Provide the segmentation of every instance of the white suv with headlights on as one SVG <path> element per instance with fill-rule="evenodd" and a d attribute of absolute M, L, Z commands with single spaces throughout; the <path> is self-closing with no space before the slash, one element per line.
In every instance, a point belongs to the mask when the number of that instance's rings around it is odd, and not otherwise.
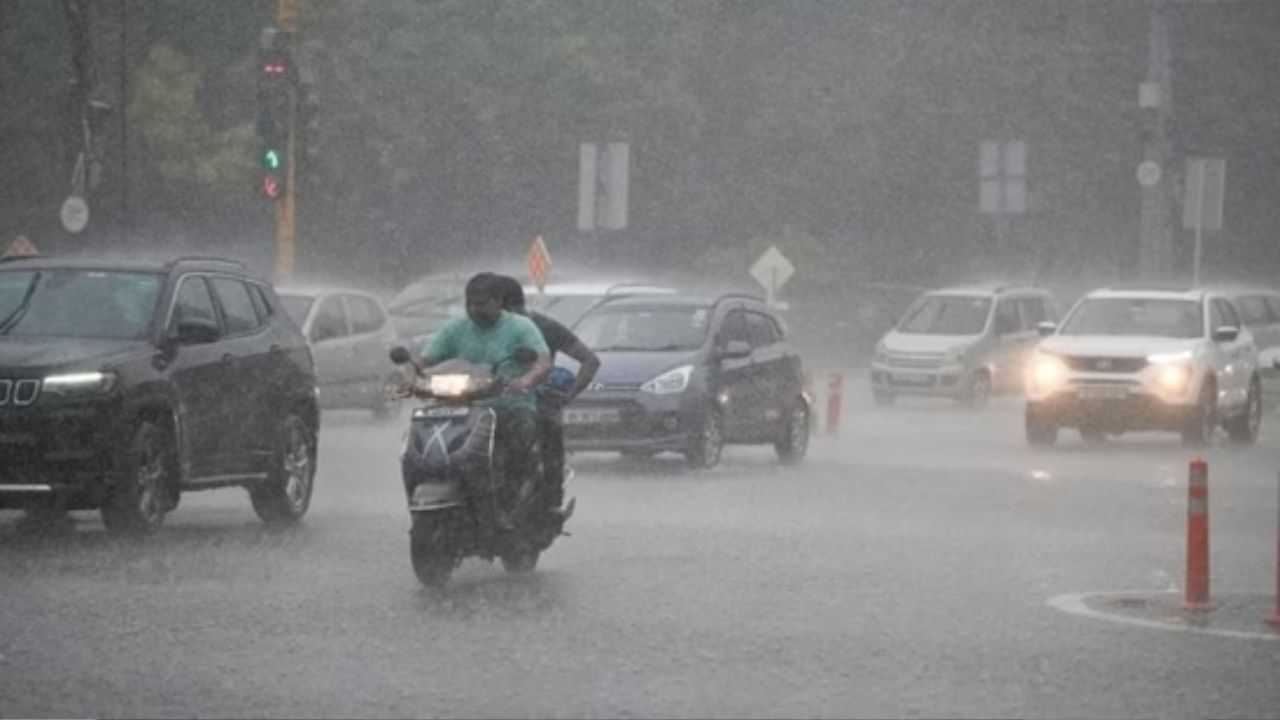
<path fill-rule="evenodd" d="M 1074 427 L 1090 443 L 1127 431 L 1163 430 L 1180 432 L 1186 445 L 1206 444 L 1220 424 L 1236 443 L 1254 443 L 1261 423 L 1261 392 L 1254 341 L 1225 295 L 1206 290 L 1104 289 L 1089 293 L 1072 307 L 1059 327 L 1044 322 L 1040 330 L 1046 337 L 1038 344 L 1027 369 L 1025 423 L 1027 441 L 1032 445 L 1052 445 L 1061 427 Z"/>

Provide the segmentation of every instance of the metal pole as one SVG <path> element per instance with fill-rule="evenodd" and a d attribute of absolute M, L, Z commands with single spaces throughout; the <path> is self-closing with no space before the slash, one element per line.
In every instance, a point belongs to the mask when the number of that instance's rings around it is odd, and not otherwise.
<path fill-rule="evenodd" d="M 1193 264 L 1193 286 L 1198 286 L 1200 281 L 1203 246 L 1203 232 L 1204 218 L 1203 218 L 1205 199 L 1206 166 L 1204 161 L 1200 161 L 1195 164 L 1198 180 L 1194 255 Z"/>

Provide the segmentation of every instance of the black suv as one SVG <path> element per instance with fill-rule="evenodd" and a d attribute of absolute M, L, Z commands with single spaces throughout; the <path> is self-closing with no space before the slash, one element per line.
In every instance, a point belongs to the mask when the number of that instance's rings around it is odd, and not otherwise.
<path fill-rule="evenodd" d="M 319 419 L 312 360 L 304 338 L 282 309 L 270 284 L 250 276 L 239 262 L 210 258 L 182 258 L 166 263 L 72 259 L 16 258 L 0 262 L 0 500 L 0 508 L 25 508 L 34 515 L 100 507 L 106 527 L 113 532 L 147 533 L 158 527 L 184 491 L 246 486 L 257 514 L 267 522 L 293 522 L 309 507 L 315 471 Z"/>
<path fill-rule="evenodd" d="M 723 444 L 773 444 L 783 463 L 801 460 L 808 446 L 811 403 L 804 390 L 801 359 L 787 344 L 784 323 L 759 297 L 735 293 L 711 297 L 683 294 L 635 296 L 604 302 L 587 314 L 574 328 L 579 337 L 600 356 L 602 365 L 592 385 L 564 412 L 566 445 L 571 450 L 621 451 L 624 455 L 645 457 L 664 451 L 682 452 L 694 467 L 712 467 L 719 461 Z"/>

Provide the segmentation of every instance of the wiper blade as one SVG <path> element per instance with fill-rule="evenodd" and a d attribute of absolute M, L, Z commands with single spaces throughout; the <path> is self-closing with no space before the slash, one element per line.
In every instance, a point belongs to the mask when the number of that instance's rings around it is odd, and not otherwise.
<path fill-rule="evenodd" d="M 20 303 L 10 314 L 0 321 L 0 335 L 7 334 L 25 315 L 30 305 L 31 301 L 40 279 L 40 274 L 36 273 L 33 277 Z"/>

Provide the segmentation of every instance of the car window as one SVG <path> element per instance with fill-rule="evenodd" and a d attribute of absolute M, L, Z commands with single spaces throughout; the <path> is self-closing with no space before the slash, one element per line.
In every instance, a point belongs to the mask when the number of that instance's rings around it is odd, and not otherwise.
<path fill-rule="evenodd" d="M 243 282 L 230 278 L 217 277 L 209 279 L 223 309 L 225 324 L 229 335 L 251 332 L 260 326 L 258 315 L 247 288 Z"/>
<path fill-rule="evenodd" d="M 1214 298 L 1211 303 L 1211 328 L 1215 330 L 1220 327 L 1226 326 L 1240 327 L 1240 321 L 1234 309 L 1230 303 L 1220 298 Z"/>
<path fill-rule="evenodd" d="M 746 313 L 740 310 L 733 310 L 727 314 L 716 337 L 718 345 L 723 346 L 732 341 L 738 341 L 750 343 L 750 335 L 747 323 Z"/>
<path fill-rule="evenodd" d="M 200 276 L 189 276 L 183 279 L 179 288 L 174 308 L 173 321 L 175 326 L 182 323 L 194 321 L 199 322 L 217 324 L 217 318 L 212 297 L 204 278 Z"/>
<path fill-rule="evenodd" d="M 1195 338 L 1204 336 L 1202 303 L 1190 300 L 1108 297 L 1096 297 L 1083 300 L 1074 308 L 1064 322 L 1060 335 L 1147 336 L 1152 337 Z"/>
<path fill-rule="evenodd" d="M 929 295 L 919 301 L 908 312 L 897 328 L 899 332 L 910 334 L 953 335 L 974 335 L 983 333 L 991 307 L 991 298 L 956 295 Z"/>
<path fill-rule="evenodd" d="M 151 273 L 67 269 L 9 272 L 0 273 L 0 334 L 15 336 L 52 336 L 94 338 L 133 339 L 143 337 L 150 327 L 163 282 L 161 276 Z"/>
<path fill-rule="evenodd" d="M 353 334 L 362 334 L 377 331 L 385 325 L 385 317 L 377 302 L 367 297 L 352 295 L 346 296 L 347 310 Z"/>
<path fill-rule="evenodd" d="M 261 321 L 265 323 L 273 314 L 274 310 L 265 290 L 259 285 L 251 283 L 249 285 L 251 298 Z"/>
<path fill-rule="evenodd" d="M 317 310 L 310 332 L 310 339 L 314 342 L 321 342 L 347 335 L 346 317 L 338 297 L 327 297 L 322 300 Z"/>
<path fill-rule="evenodd" d="M 1019 332 L 1022 328 L 1017 305 L 1013 299 L 1006 299 L 997 302 L 994 323 L 994 330 L 997 335 L 1005 335 Z"/>
<path fill-rule="evenodd" d="M 749 341 L 753 347 L 765 347 L 778 342 L 779 338 L 774 324 L 770 318 L 760 313 L 750 312 L 745 314 L 748 328 Z"/>
<path fill-rule="evenodd" d="M 662 307 L 610 307 L 606 305 L 587 314 L 575 329 L 575 333 L 586 346 L 598 352 L 613 351 L 670 351 L 695 349 L 702 346 L 706 338 L 709 312 L 707 308 L 670 306 Z"/>
<path fill-rule="evenodd" d="M 1021 313 L 1023 329 L 1034 329 L 1042 322 L 1048 320 L 1048 314 L 1045 305 L 1044 299 L 1039 297 L 1026 297 L 1018 300 L 1019 309 Z"/>
<path fill-rule="evenodd" d="M 1253 327 L 1269 324 L 1273 321 L 1265 299 L 1259 295 L 1244 295 L 1236 298 L 1235 304 L 1239 312 L 1240 317 L 1246 326 Z"/>

